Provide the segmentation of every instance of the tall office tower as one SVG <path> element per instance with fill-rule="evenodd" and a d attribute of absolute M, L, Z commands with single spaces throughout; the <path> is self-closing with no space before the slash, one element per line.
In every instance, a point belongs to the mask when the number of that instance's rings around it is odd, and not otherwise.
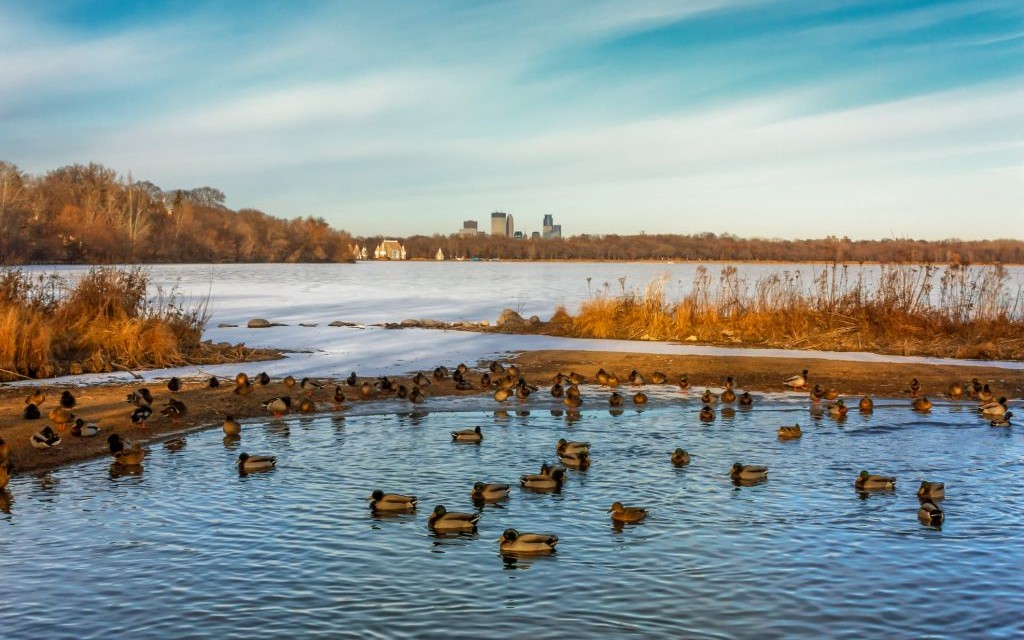
<path fill-rule="evenodd" d="M 513 217 L 511 214 L 507 214 L 505 232 L 506 237 L 514 237 L 514 226 Z"/>
<path fill-rule="evenodd" d="M 491 235 L 496 235 L 503 236 L 507 235 L 507 215 L 503 212 L 493 212 L 491 215 Z"/>

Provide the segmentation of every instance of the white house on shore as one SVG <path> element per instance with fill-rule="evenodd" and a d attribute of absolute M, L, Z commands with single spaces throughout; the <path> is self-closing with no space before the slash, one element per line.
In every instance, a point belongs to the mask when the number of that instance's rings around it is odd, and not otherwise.
<path fill-rule="evenodd" d="M 405 247 L 395 240 L 383 240 L 377 247 L 374 252 L 374 258 L 379 260 L 383 259 L 390 260 L 406 260 L 406 251 Z"/>

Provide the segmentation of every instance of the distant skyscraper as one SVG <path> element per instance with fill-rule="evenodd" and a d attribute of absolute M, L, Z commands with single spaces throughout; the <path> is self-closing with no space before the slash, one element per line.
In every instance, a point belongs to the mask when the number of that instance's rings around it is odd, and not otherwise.
<path fill-rule="evenodd" d="M 462 229 L 461 228 L 458 235 L 465 236 L 474 236 L 478 235 L 478 225 L 477 221 L 473 220 L 464 221 Z"/>
<path fill-rule="evenodd" d="M 555 225 L 553 222 L 553 215 L 549 214 L 546 214 L 543 219 L 542 237 L 547 238 L 561 238 L 561 225 Z"/>
<path fill-rule="evenodd" d="M 515 233 L 514 227 L 513 216 L 510 214 L 508 214 L 506 219 L 505 236 L 508 237 L 514 237 Z"/>
<path fill-rule="evenodd" d="M 506 236 L 507 234 L 507 215 L 503 212 L 493 212 L 491 215 L 491 235 Z"/>

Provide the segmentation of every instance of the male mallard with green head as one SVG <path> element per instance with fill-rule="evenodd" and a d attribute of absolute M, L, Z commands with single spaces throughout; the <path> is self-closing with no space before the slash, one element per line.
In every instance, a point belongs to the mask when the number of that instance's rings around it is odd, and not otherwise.
<path fill-rule="evenodd" d="M 415 510 L 417 505 L 417 497 L 409 495 L 389 493 L 385 493 L 380 489 L 375 489 L 368 498 L 371 510 L 376 511 L 406 512 Z"/>
<path fill-rule="evenodd" d="M 443 505 L 437 505 L 429 517 L 427 524 L 429 528 L 438 533 L 457 532 L 475 532 L 477 528 L 477 524 L 480 518 L 480 513 L 448 512 Z"/>
<path fill-rule="evenodd" d="M 521 533 L 512 528 L 507 528 L 499 539 L 499 549 L 502 554 L 523 555 L 546 555 L 554 552 L 559 539 L 554 534 Z"/>
<path fill-rule="evenodd" d="M 473 443 L 478 443 L 482 442 L 482 435 L 481 428 L 479 425 L 471 429 L 468 429 L 455 431 L 451 431 L 451 435 L 454 442 Z"/>
<path fill-rule="evenodd" d="M 476 482 L 471 492 L 471 498 L 475 501 L 481 501 L 488 502 L 502 500 L 509 497 L 510 484 Z"/>
<path fill-rule="evenodd" d="M 768 473 L 768 467 L 761 465 L 747 465 L 737 462 L 731 468 L 729 474 L 733 480 L 742 481 L 757 481 L 766 480 Z"/>

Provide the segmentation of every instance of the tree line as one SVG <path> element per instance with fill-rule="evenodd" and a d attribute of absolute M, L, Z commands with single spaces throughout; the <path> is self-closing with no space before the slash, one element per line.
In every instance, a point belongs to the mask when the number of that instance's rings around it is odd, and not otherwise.
<path fill-rule="evenodd" d="M 96 163 L 67 165 L 40 176 L 29 175 L 10 162 L 0 161 L 0 263 L 8 265 L 36 263 L 75 263 L 98 264 L 123 263 L 260 262 L 340 262 L 352 260 L 352 238 L 347 232 L 333 229 L 324 219 L 309 217 L 286 220 L 252 209 L 231 210 L 224 206 L 225 194 L 214 187 L 164 190 L 152 183 L 118 175 L 115 171 Z"/>

